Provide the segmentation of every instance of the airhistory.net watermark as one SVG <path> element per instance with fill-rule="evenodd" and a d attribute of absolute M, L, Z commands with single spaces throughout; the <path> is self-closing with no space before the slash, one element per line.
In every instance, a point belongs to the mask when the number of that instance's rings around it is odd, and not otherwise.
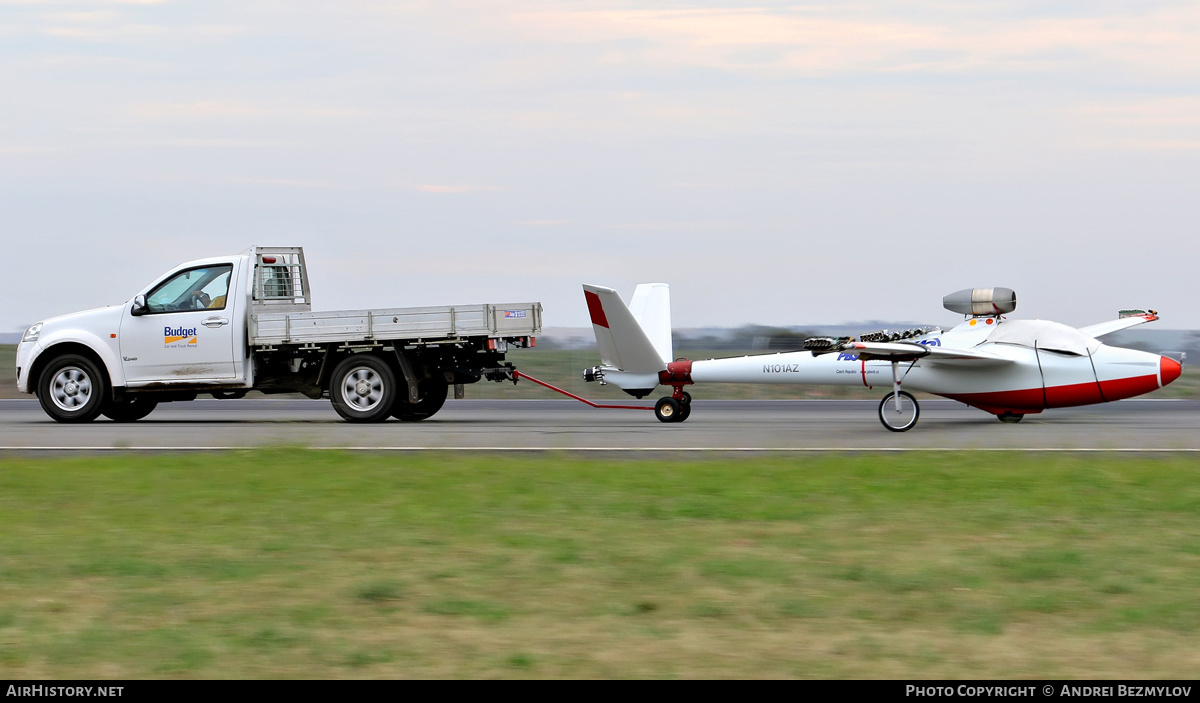
<path fill-rule="evenodd" d="M 15 685 L 11 684 L 6 688 L 5 697 L 119 697 L 123 695 L 125 686 L 62 686 L 35 684 L 31 685 Z"/>

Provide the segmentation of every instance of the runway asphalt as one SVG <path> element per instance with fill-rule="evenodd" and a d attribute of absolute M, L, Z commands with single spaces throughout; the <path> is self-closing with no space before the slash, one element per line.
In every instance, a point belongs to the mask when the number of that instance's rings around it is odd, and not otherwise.
<path fill-rule="evenodd" d="M 648 411 L 595 409 L 571 400 L 450 400 L 438 415 L 421 423 L 354 424 L 343 422 L 327 401 L 259 399 L 211 400 L 164 404 L 142 422 L 116 423 L 103 419 L 88 424 L 59 424 L 45 415 L 36 400 L 0 400 L 0 451 L 27 453 L 49 451 L 168 450 L 183 451 L 270 446 L 388 450 L 448 449 L 494 451 L 520 451 L 671 452 L 986 450 L 1016 449 L 1089 451 L 1200 452 L 1200 400 L 1128 400 L 1110 404 L 1047 411 L 1016 424 L 1002 424 L 992 416 L 950 400 L 922 400 L 920 423 L 907 433 L 885 431 L 877 417 L 878 400 L 694 401 L 692 416 L 684 423 L 662 424 Z"/>

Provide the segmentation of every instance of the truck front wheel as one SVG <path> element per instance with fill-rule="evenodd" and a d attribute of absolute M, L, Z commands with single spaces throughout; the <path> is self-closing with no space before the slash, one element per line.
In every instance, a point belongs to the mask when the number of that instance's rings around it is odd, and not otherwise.
<path fill-rule="evenodd" d="M 44 410 L 50 417 L 59 422 L 89 422 L 98 417 L 104 408 L 107 391 L 107 381 L 105 375 L 95 363 L 84 356 L 73 354 L 65 354 L 50 361 L 39 378 L 37 395 Z"/>
<path fill-rule="evenodd" d="M 352 422 L 381 422 L 389 417 L 397 391 L 395 375 L 384 361 L 372 354 L 355 354 L 341 361 L 335 368 L 331 376 L 330 395 L 334 409 L 346 420 Z"/>

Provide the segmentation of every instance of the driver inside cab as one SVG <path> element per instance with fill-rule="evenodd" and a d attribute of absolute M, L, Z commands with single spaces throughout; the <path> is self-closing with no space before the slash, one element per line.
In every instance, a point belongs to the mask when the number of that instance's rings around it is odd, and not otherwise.
<path fill-rule="evenodd" d="M 225 308 L 232 270 L 232 265 L 217 265 L 189 269 L 178 273 L 154 288 L 147 296 L 148 314 Z"/>
<path fill-rule="evenodd" d="M 193 307 L 197 309 L 220 309 L 224 307 L 226 299 L 226 295 L 222 294 L 215 297 L 211 297 L 203 290 L 192 292 Z"/>

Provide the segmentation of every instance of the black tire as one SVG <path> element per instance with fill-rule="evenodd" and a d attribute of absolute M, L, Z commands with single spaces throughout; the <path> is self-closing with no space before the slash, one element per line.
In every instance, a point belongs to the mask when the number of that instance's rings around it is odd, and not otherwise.
<path fill-rule="evenodd" d="M 879 417 L 882 424 L 892 432 L 903 432 L 907 431 L 916 425 L 920 414 L 919 405 L 912 395 L 904 391 L 900 391 L 899 395 L 901 399 L 901 410 L 897 414 L 894 399 L 896 394 L 892 391 L 885 395 L 879 406 Z"/>
<path fill-rule="evenodd" d="M 677 421 L 682 422 L 686 421 L 690 416 L 692 405 L 691 406 L 692 399 L 691 395 L 687 392 L 683 390 L 682 394 L 680 415 Z"/>
<path fill-rule="evenodd" d="M 419 400 L 416 404 L 408 402 L 407 393 L 398 394 L 394 405 L 391 414 L 398 419 L 405 422 L 417 422 L 433 416 L 443 407 L 448 395 L 448 383 L 430 377 L 418 383 Z"/>
<path fill-rule="evenodd" d="M 115 422 L 133 422 L 145 418 L 156 408 L 158 401 L 139 395 L 128 395 L 122 401 L 109 403 L 101 412 L 104 416 Z"/>
<path fill-rule="evenodd" d="M 388 418 L 395 401 L 397 386 L 395 375 L 387 363 L 373 354 L 359 353 L 343 359 L 335 368 L 331 376 L 329 391 L 332 404 L 336 412 L 344 419 L 350 422 L 382 422 Z"/>
<path fill-rule="evenodd" d="M 670 397 L 663 397 L 658 400 L 655 406 L 654 411 L 657 418 L 662 422 L 666 423 L 679 422 L 681 413 L 681 406 L 679 402 Z"/>
<path fill-rule="evenodd" d="M 1025 414 L 1007 412 L 997 414 L 997 418 L 1000 422 L 1008 424 L 1014 424 L 1020 422 L 1023 418 Z"/>
<path fill-rule="evenodd" d="M 50 361 L 43 370 L 38 381 L 37 394 L 44 411 L 53 419 L 60 422 L 89 422 L 97 418 L 105 407 L 108 394 L 108 383 L 106 375 L 93 361 L 81 355 L 65 354 Z"/>

